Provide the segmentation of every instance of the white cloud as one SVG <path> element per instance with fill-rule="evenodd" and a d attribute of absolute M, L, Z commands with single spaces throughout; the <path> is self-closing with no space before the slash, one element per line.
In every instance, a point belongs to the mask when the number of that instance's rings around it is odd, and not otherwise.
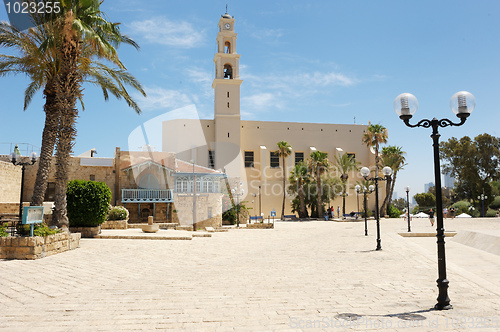
<path fill-rule="evenodd" d="M 187 69 L 186 72 L 189 78 L 194 82 L 206 83 L 210 83 L 213 79 L 213 75 L 211 72 L 205 71 L 199 68 L 193 68 L 191 69 Z"/>
<path fill-rule="evenodd" d="M 175 90 L 171 90 L 165 89 L 158 87 L 152 87 L 148 88 L 144 88 L 147 94 L 147 98 L 137 94 L 133 96 L 141 108 L 141 109 L 145 111 L 150 110 L 167 109 L 183 107 L 192 103 L 191 99 L 185 94 L 179 91 Z"/>
<path fill-rule="evenodd" d="M 242 97 L 241 100 L 242 104 L 251 109 L 266 109 L 270 106 L 276 107 L 275 102 L 275 97 L 273 94 L 269 93 L 259 93 L 246 97 Z"/>
<path fill-rule="evenodd" d="M 192 48 L 197 47 L 203 44 L 203 34 L 195 29 L 190 23 L 183 21 L 170 21 L 163 17 L 155 17 L 150 19 L 141 21 L 135 21 L 129 24 L 129 27 L 134 30 L 134 32 L 142 36 L 149 42 L 159 44 L 183 48 Z"/>

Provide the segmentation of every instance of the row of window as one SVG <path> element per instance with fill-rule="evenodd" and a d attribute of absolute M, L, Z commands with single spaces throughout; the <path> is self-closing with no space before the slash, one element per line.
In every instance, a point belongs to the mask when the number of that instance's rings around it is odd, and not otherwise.
<path fill-rule="evenodd" d="M 274 167 L 280 167 L 280 159 L 278 151 L 271 151 L 269 157 L 269 166 Z M 254 167 L 254 152 L 252 151 L 245 151 L 245 167 Z M 295 152 L 295 165 L 296 165 L 301 162 L 304 161 L 304 152 Z M 356 158 L 356 154 L 354 153 L 348 153 L 347 155 L 351 157 L 352 158 Z M 327 157 L 328 159 L 328 155 L 327 153 Z"/>
<path fill-rule="evenodd" d="M 246 168 L 253 168 L 254 164 L 255 156 L 254 151 L 244 151 L 244 162 Z M 280 159 L 278 151 L 270 151 L 270 167 L 274 168 L 278 168 L 280 165 Z M 209 150 L 209 168 L 215 168 L 215 151 Z M 305 152 L 295 152 L 295 165 L 305 160 Z M 348 156 L 355 159 L 355 153 L 347 153 Z"/>
<path fill-rule="evenodd" d="M 220 186 L 220 181 L 211 177 L 202 177 L 196 179 L 196 192 L 201 193 L 221 193 Z M 177 177 L 175 183 L 175 191 L 178 193 L 189 193 L 193 192 L 193 181 L 192 177 L 183 176 L 181 177 Z"/>

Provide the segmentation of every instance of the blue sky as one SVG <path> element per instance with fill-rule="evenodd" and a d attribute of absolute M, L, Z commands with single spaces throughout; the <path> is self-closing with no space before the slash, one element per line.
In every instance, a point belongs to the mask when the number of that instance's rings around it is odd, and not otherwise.
<path fill-rule="evenodd" d="M 238 39 L 237 51 L 241 54 L 241 111 L 243 120 L 314 122 L 353 124 L 380 123 L 389 129 L 389 145 L 400 145 L 407 154 L 407 166 L 398 175 L 396 190 L 402 197 L 404 186 L 410 185 L 413 194 L 424 190 L 424 183 L 434 182 L 431 129 L 405 127 L 392 108 L 393 99 L 402 92 L 410 92 L 418 98 L 419 108 L 413 120 L 417 121 L 423 118 L 455 118 L 449 107 L 449 99 L 457 91 L 465 90 L 475 94 L 477 107 L 464 126 L 440 129 L 441 140 L 468 135 L 472 137 L 485 132 L 500 137 L 500 22 L 497 17 L 500 7 L 499 1 L 367 1 L 228 1 L 228 12 L 235 16 Z M 202 118 L 213 118 L 213 91 L 211 87 L 214 70 L 213 58 L 216 48 L 217 22 L 225 10 L 226 1 L 178 1 L 152 0 L 145 2 L 126 0 L 106 0 L 102 8 L 113 22 L 122 22 L 122 30 L 140 44 L 141 51 L 123 45 L 119 50 L 123 64 L 141 81 L 149 95 L 147 99 L 137 98 L 144 112 L 139 116 L 122 101 L 112 100 L 105 102 L 99 90 L 85 85 L 84 96 L 86 110 L 80 113 L 77 126 L 78 135 L 74 151 L 76 155 L 95 147 L 100 157 L 112 157 L 116 146 L 129 150 L 127 138 L 137 126 L 165 113 L 193 103 Z M 28 82 L 23 76 L 0 78 L 1 120 L 0 142 L 27 143 L 40 146 L 44 120 L 42 93 L 37 95 L 28 109 L 23 111 L 23 94 Z M 8 20 L 4 6 L 0 7 L 0 20 Z M 9 145 L 0 144 L 0 153 L 8 153 Z"/>

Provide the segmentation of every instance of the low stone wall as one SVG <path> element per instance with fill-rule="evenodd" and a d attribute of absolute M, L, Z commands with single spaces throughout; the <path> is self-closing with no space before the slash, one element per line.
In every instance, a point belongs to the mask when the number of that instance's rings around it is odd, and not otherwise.
<path fill-rule="evenodd" d="M 274 224 L 272 223 L 255 223 L 251 224 L 248 224 L 246 228 L 251 229 L 272 229 L 274 228 Z"/>
<path fill-rule="evenodd" d="M 101 224 L 101 229 L 127 229 L 128 227 L 128 221 L 126 220 L 108 220 Z"/>
<path fill-rule="evenodd" d="M 71 234 L 64 232 L 51 235 L 44 237 L 0 237 L 0 259 L 37 259 L 49 256 L 69 250 L 75 249 L 79 247 L 80 235 L 79 233 Z"/>
<path fill-rule="evenodd" d="M 95 226 L 97 227 L 70 227 L 70 232 L 73 233 L 79 233 L 81 234 L 81 238 L 93 238 L 99 234 L 101 229 L 100 226 Z"/>

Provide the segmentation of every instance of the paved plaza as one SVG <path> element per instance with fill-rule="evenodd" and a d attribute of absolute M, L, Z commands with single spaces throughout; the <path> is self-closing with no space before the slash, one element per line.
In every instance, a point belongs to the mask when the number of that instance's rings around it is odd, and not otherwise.
<path fill-rule="evenodd" d="M 446 239 L 449 294 L 454 309 L 446 311 L 433 311 L 437 295 L 437 274 L 436 239 L 431 237 L 413 238 L 401 237 L 396 233 L 408 231 L 406 222 L 394 219 L 382 220 L 382 251 L 375 251 L 375 221 L 369 221 L 369 236 L 364 236 L 364 222 L 277 222 L 275 229 L 263 230 L 236 229 L 186 241 L 126 239 L 82 239 L 78 249 L 34 261 L 0 261 L 0 331 L 188 330 L 193 331 L 345 331 L 375 331 L 500 330 L 500 256 L 459 243 L 451 238 Z M 472 230 L 488 234 L 499 235 L 500 219 L 445 219 L 446 231 Z M 414 219 L 412 229 L 414 233 L 434 231 L 427 219 Z"/>

